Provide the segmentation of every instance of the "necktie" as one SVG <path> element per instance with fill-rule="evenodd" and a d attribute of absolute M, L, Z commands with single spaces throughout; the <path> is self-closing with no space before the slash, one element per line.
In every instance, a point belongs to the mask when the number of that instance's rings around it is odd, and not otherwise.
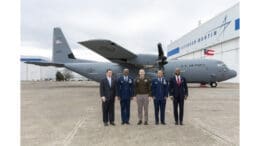
<path fill-rule="evenodd" d="M 180 78 L 178 75 L 177 80 L 178 85 L 179 87 L 181 83 Z"/>

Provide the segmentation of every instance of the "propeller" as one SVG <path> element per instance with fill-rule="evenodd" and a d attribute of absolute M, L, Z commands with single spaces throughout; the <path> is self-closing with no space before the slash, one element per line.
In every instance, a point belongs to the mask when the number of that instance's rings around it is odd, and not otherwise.
<path fill-rule="evenodd" d="M 157 44 L 158 50 L 158 57 L 157 62 L 160 70 L 164 70 L 164 65 L 168 63 L 168 62 L 167 60 L 166 62 L 167 58 L 168 57 L 164 56 L 164 52 L 162 46 L 162 44 L 160 43 Z"/>

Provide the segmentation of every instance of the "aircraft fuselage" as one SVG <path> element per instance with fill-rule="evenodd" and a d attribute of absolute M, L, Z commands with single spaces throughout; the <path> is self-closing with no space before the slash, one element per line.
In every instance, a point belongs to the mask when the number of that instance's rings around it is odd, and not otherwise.
<path fill-rule="evenodd" d="M 236 71 L 228 69 L 224 63 L 220 61 L 216 60 L 200 59 L 191 59 L 187 60 L 173 60 L 168 62 L 164 67 L 165 77 L 170 78 L 174 73 L 176 68 L 181 68 L 181 75 L 185 77 L 188 83 L 205 83 L 218 82 L 226 80 L 236 76 Z M 130 71 L 130 75 L 135 78 L 138 74 L 139 68 L 134 67 L 130 65 L 125 65 L 114 63 L 108 63 L 104 62 L 102 63 L 99 62 L 95 63 L 68 63 L 64 64 L 65 67 L 86 77 L 95 81 L 100 82 L 101 79 L 105 77 L 105 73 L 108 68 L 112 69 L 115 78 L 121 75 L 124 68 L 128 68 Z M 146 74 L 151 78 L 156 78 L 156 69 L 146 68 Z"/>

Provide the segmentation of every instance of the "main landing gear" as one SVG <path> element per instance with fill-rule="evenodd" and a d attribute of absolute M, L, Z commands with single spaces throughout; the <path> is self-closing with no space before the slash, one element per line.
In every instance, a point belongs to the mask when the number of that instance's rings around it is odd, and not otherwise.
<path fill-rule="evenodd" d="M 210 86 L 214 88 L 217 87 L 217 83 L 216 82 L 212 82 L 211 81 Z"/>

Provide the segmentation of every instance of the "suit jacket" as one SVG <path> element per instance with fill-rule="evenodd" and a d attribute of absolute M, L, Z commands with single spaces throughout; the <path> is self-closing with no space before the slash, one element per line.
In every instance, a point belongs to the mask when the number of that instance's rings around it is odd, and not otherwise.
<path fill-rule="evenodd" d="M 117 97 L 117 90 L 116 85 L 117 87 L 116 83 L 117 85 L 116 79 L 112 78 L 111 79 L 111 87 L 109 86 L 109 82 L 107 78 L 105 78 L 101 80 L 100 85 L 100 97 L 104 96 L 106 99 L 107 100 L 114 100 L 115 98 L 116 95 Z"/>
<path fill-rule="evenodd" d="M 128 76 L 128 80 L 126 81 L 124 80 L 124 76 L 122 76 L 118 78 L 117 82 L 117 86 L 118 96 L 119 96 L 121 100 L 129 100 L 131 96 L 132 98 L 134 95 L 134 81 L 132 77 L 130 76 Z"/>
<path fill-rule="evenodd" d="M 168 81 L 164 78 L 162 78 L 162 82 L 157 79 L 159 78 L 156 78 L 152 80 L 152 86 L 151 88 L 152 92 L 152 96 L 155 97 L 155 100 L 162 100 L 166 98 L 164 97 L 168 97 Z"/>
<path fill-rule="evenodd" d="M 180 85 L 177 84 L 176 77 L 174 76 L 170 78 L 169 83 L 169 95 L 175 97 L 173 98 L 177 98 L 184 99 L 184 96 L 188 96 L 188 90 L 186 80 L 184 77 L 180 76 L 181 80 L 181 81 Z"/>

